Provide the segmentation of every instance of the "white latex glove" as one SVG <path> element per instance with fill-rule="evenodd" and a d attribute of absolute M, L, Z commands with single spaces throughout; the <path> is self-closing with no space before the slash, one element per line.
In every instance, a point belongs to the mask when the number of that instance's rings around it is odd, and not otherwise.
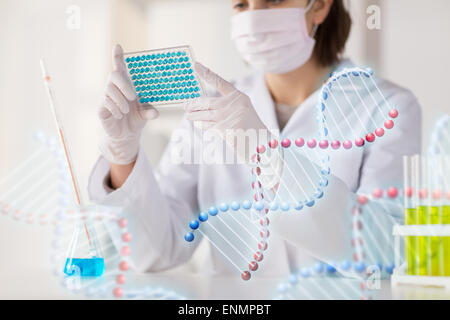
<path fill-rule="evenodd" d="M 231 84 L 201 64 L 197 62 L 194 67 L 197 75 L 221 94 L 221 97 L 204 97 L 187 102 L 184 106 L 187 119 L 193 121 L 195 126 L 201 129 L 208 130 L 214 129 L 218 131 L 222 137 L 238 154 L 242 159 L 246 159 L 256 152 L 256 147 L 260 144 L 266 144 L 272 135 L 259 118 L 248 96 L 238 90 Z M 258 137 L 259 130 L 263 130 L 268 133 L 265 141 L 258 141 L 262 139 L 251 141 L 244 155 L 242 150 L 236 150 L 236 144 L 232 134 L 240 131 L 254 130 Z"/>
<path fill-rule="evenodd" d="M 219 97 L 204 97 L 187 102 L 184 106 L 186 113 L 186 118 L 194 122 L 194 126 L 201 129 L 208 130 L 217 130 L 226 143 L 235 151 L 239 158 L 247 163 L 252 163 L 251 157 L 255 154 L 258 146 L 261 145 L 267 146 L 269 140 L 277 138 L 277 136 L 270 132 L 260 119 L 255 110 L 249 97 L 235 88 L 232 84 L 222 78 L 201 64 L 197 62 L 194 66 L 197 75 L 208 84 L 218 91 L 222 95 Z M 269 189 L 273 187 L 278 183 L 282 168 L 280 155 L 278 149 L 272 149 L 269 157 L 267 151 L 261 158 L 261 163 L 265 168 L 263 175 L 258 178 L 265 188 Z M 256 139 L 246 139 L 246 147 L 242 148 L 243 144 L 237 144 L 236 135 L 250 131 L 254 129 L 254 134 L 247 137 L 256 137 Z"/>
<path fill-rule="evenodd" d="M 138 152 L 141 133 L 146 123 L 147 119 L 153 119 L 157 118 L 159 114 L 157 110 L 147 104 L 140 104 L 137 99 L 137 95 L 127 74 L 126 68 L 123 57 L 123 51 L 120 45 L 113 46 L 113 70 L 110 75 L 106 85 L 105 96 L 98 111 L 98 114 L 103 126 L 105 135 L 100 145 L 100 150 L 102 154 L 110 163 L 119 164 L 128 164 L 134 162 Z"/>

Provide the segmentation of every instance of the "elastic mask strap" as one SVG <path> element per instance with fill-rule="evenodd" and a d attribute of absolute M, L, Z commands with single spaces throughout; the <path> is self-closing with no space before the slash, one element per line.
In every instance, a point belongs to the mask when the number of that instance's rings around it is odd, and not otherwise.
<path fill-rule="evenodd" d="M 318 25 L 313 24 L 313 25 L 310 36 L 311 38 L 315 38 L 314 37 L 316 33 L 318 28 Z M 305 14 L 310 11 L 310 10 L 314 4 L 316 0 L 311 0 L 305 9 Z"/>
<path fill-rule="evenodd" d="M 310 2 L 305 9 L 305 13 L 307 13 L 311 9 L 315 2 L 315 0 L 311 0 Z"/>

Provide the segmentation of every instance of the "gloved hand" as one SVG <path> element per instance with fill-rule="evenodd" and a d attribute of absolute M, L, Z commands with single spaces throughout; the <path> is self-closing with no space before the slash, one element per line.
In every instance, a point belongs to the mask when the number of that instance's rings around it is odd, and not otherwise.
<path fill-rule="evenodd" d="M 186 112 L 186 118 L 194 122 L 194 126 L 198 128 L 208 130 L 212 129 L 217 130 L 230 147 L 234 150 L 241 159 L 249 163 L 249 157 L 256 153 L 256 149 L 259 144 L 266 145 L 272 135 L 259 118 L 248 96 L 238 90 L 230 83 L 211 71 L 200 63 L 196 63 L 194 67 L 198 76 L 220 93 L 221 97 L 204 97 L 185 103 L 184 108 Z M 247 148 L 238 150 L 235 137 L 241 133 L 247 132 Z M 249 134 L 251 130 L 254 130 L 253 134 Z M 251 137 L 256 137 L 256 139 L 251 139 Z"/>
<path fill-rule="evenodd" d="M 270 150 L 266 147 L 271 139 L 277 139 L 276 135 L 268 130 L 257 114 L 248 96 L 238 90 L 230 83 L 211 71 L 200 63 L 196 63 L 194 67 L 197 74 L 202 79 L 208 84 L 215 88 L 221 95 L 220 97 L 204 97 L 185 103 L 186 118 L 194 122 L 194 126 L 207 130 L 217 130 L 221 136 L 237 155 L 244 163 L 253 164 L 252 156 L 256 154 L 258 146 L 263 145 L 267 151 L 259 157 L 259 162 L 258 166 L 261 170 L 258 178 L 264 189 L 272 189 L 279 183 L 281 176 L 283 166 L 283 162 L 279 147 Z M 239 143 L 238 139 L 245 139 Z"/>
<path fill-rule="evenodd" d="M 126 68 L 123 57 L 123 51 L 120 45 L 113 46 L 113 70 L 110 75 L 106 87 L 105 96 L 98 111 L 99 117 L 103 126 L 105 135 L 100 145 L 100 150 L 102 154 L 110 163 L 119 164 L 128 164 L 134 162 L 138 152 L 141 133 L 148 119 L 155 119 L 159 115 L 158 111 L 149 105 L 139 103 L 137 99 L 137 95 L 127 74 Z"/>

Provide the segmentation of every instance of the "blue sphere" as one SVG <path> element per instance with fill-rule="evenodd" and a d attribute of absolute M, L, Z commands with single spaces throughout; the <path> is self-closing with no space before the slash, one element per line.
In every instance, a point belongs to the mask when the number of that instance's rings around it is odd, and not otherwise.
<path fill-rule="evenodd" d="M 320 181 L 319 185 L 320 183 L 320 187 L 321 186 L 323 187 L 328 186 L 328 178 L 327 180 L 324 176 Z"/>
<path fill-rule="evenodd" d="M 306 268 L 302 268 L 300 272 L 300 273 L 303 278 L 307 278 L 311 276 L 311 271 L 310 269 L 305 267 Z"/>
<path fill-rule="evenodd" d="M 280 207 L 281 207 L 281 210 L 283 211 L 287 211 L 291 208 L 290 207 L 289 203 L 285 202 L 283 202 Z"/>
<path fill-rule="evenodd" d="M 383 269 L 383 264 L 380 262 L 379 262 L 376 264 L 379 270 L 382 271 Z"/>
<path fill-rule="evenodd" d="M 351 268 L 351 264 L 350 261 L 346 260 L 344 261 L 340 264 L 340 268 L 345 271 L 349 270 Z"/>
<path fill-rule="evenodd" d="M 277 289 L 278 292 L 280 293 L 284 293 L 288 290 L 288 286 L 285 284 L 280 284 Z"/>
<path fill-rule="evenodd" d="M 323 100 L 327 100 L 328 96 L 328 95 L 326 91 L 323 91 L 323 95 L 321 96 L 323 96 Z"/>
<path fill-rule="evenodd" d="M 364 262 L 359 262 L 354 265 L 354 270 L 359 273 L 364 272 L 366 268 L 366 266 Z"/>
<path fill-rule="evenodd" d="M 389 264 L 391 265 L 387 265 L 386 264 L 385 269 L 388 274 L 392 274 L 395 267 L 395 265 L 393 264 Z"/>
<path fill-rule="evenodd" d="M 299 200 L 295 208 L 295 209 L 299 211 L 303 209 L 304 206 L 302 202 L 300 201 Z"/>
<path fill-rule="evenodd" d="M 192 220 L 189 224 L 190 228 L 194 230 L 198 228 L 199 227 L 199 223 L 198 220 Z"/>
<path fill-rule="evenodd" d="M 192 242 L 194 239 L 194 234 L 191 232 L 189 232 L 185 234 L 184 239 L 188 242 Z"/>
<path fill-rule="evenodd" d="M 269 209 L 272 211 L 274 211 L 278 210 L 278 203 L 275 201 L 273 202 L 269 205 Z"/>
<path fill-rule="evenodd" d="M 218 213 L 218 209 L 215 207 L 213 206 L 208 209 L 208 213 L 212 216 L 216 216 Z"/>
<path fill-rule="evenodd" d="M 208 214 L 204 212 L 202 212 L 198 215 L 200 216 L 198 217 L 201 222 L 204 222 L 208 220 Z"/>
<path fill-rule="evenodd" d="M 219 205 L 219 209 L 223 212 L 224 212 L 228 211 L 229 207 L 227 203 L 222 203 Z"/>
<path fill-rule="evenodd" d="M 295 274 L 291 274 L 288 279 L 288 282 L 292 285 L 296 285 L 298 282 L 298 276 Z"/>
<path fill-rule="evenodd" d="M 305 203 L 308 207 L 312 207 L 315 203 L 316 202 L 312 199 L 310 200 Z"/>
<path fill-rule="evenodd" d="M 329 273 L 335 273 L 337 271 L 335 267 L 336 266 L 334 266 L 331 264 L 327 264 L 326 267 L 326 271 Z"/>
<path fill-rule="evenodd" d="M 247 210 L 251 208 L 252 206 L 252 205 L 251 201 L 247 200 L 245 200 L 242 205 L 243 208 Z"/>
<path fill-rule="evenodd" d="M 240 208 L 240 204 L 238 202 L 234 201 L 231 203 L 231 209 L 235 211 L 239 210 Z"/>
<path fill-rule="evenodd" d="M 324 193 L 322 190 L 318 190 L 314 195 L 317 199 L 319 199 L 323 197 Z"/>
<path fill-rule="evenodd" d="M 319 274 L 323 272 L 324 270 L 324 264 L 320 262 L 318 262 L 314 267 L 314 272 L 318 273 Z"/>
<path fill-rule="evenodd" d="M 264 208 L 264 203 L 262 201 L 258 201 L 254 203 L 254 208 L 259 211 L 263 210 Z"/>

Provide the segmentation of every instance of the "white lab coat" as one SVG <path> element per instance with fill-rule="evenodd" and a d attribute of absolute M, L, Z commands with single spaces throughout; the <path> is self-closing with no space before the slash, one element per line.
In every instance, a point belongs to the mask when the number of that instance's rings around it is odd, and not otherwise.
<path fill-rule="evenodd" d="M 132 261 L 137 271 L 158 271 L 177 266 L 189 260 L 200 241 L 187 243 L 182 236 L 189 230 L 188 223 L 197 216 L 200 211 L 221 203 L 251 198 L 251 179 L 249 167 L 245 165 L 201 164 L 174 164 L 170 162 L 171 144 L 165 152 L 157 169 L 151 167 L 144 152 L 140 149 L 134 169 L 122 187 L 114 192 L 104 184 L 110 170 L 107 161 L 101 157 L 95 165 L 89 181 L 89 193 L 92 201 L 106 205 L 123 206 L 128 215 L 133 238 Z M 347 259 L 350 252 L 349 243 L 350 225 L 346 210 L 355 192 L 361 191 L 370 192 L 374 187 L 396 185 L 402 181 L 402 155 L 419 153 L 421 136 L 421 112 L 418 102 L 410 92 L 386 81 L 380 80 L 379 86 L 392 104 L 398 107 L 400 114 L 394 130 L 368 148 L 356 148 L 334 152 L 331 164 L 332 179 L 324 197 L 317 205 L 302 214 L 279 215 L 272 219 L 268 250 L 256 276 L 284 276 L 302 266 L 309 265 L 317 259 L 332 261 Z M 260 118 L 269 129 L 278 129 L 274 106 L 262 74 L 257 74 L 236 82 L 236 87 L 249 96 Z M 299 106 L 281 133 L 284 137 L 312 137 L 317 129 L 313 111 L 318 96 L 317 91 Z M 210 246 L 204 261 L 197 263 L 202 273 L 231 273 L 236 271 L 219 252 Z M 190 122 L 183 120 L 181 126 L 195 135 L 195 130 Z M 352 65 L 347 59 L 340 66 Z M 383 230 L 389 234 L 392 230 Z"/>

